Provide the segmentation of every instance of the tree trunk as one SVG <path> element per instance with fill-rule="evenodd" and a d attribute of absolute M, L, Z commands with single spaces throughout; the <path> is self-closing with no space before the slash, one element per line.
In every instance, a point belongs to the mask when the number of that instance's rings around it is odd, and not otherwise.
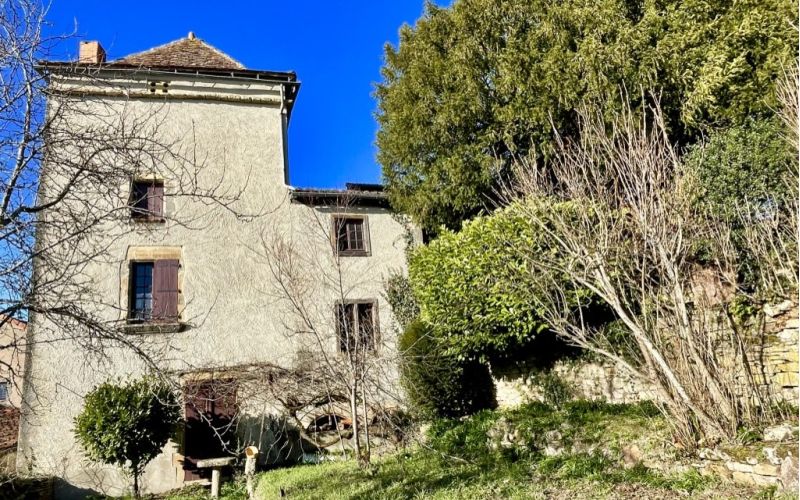
<path fill-rule="evenodd" d="M 353 435 L 353 445 L 356 458 L 360 467 L 362 468 L 360 438 L 360 432 L 359 417 L 357 396 L 358 394 L 357 382 L 354 380 L 351 385 L 350 398 L 350 405 L 352 425 Z"/>
<path fill-rule="evenodd" d="M 133 476 L 134 484 L 133 486 L 134 490 L 134 498 L 140 498 L 139 487 L 139 473 L 138 466 L 134 466 Z"/>

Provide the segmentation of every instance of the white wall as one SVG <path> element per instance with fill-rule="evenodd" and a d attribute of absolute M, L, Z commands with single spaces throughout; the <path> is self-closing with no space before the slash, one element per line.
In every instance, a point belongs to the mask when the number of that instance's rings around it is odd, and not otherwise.
<path fill-rule="evenodd" d="M 288 201 L 289 188 L 284 185 L 281 107 L 268 99 L 249 103 L 203 99 L 127 99 L 112 97 L 94 97 L 97 107 L 111 105 L 118 112 L 137 116 L 158 115 L 160 131 L 205 160 L 199 179 L 201 186 L 222 183 L 231 190 L 244 189 L 242 197 L 232 208 L 240 213 L 262 214 L 251 220 L 238 219 L 231 211 L 184 197 L 169 197 L 177 180 L 165 178 L 168 216 L 193 221 L 190 228 L 173 221 L 144 227 L 128 221 L 104 228 L 99 240 L 108 246 L 107 259 L 92 261 L 82 275 L 108 303 L 97 306 L 99 314 L 110 323 L 124 318 L 126 257 L 132 247 L 151 246 L 180 247 L 182 268 L 183 320 L 193 325 L 179 333 L 151 334 L 140 340 L 156 358 L 160 369 L 178 371 L 258 363 L 288 364 L 295 356 L 295 346 L 287 335 L 291 316 L 276 290 L 263 254 L 263 242 L 280 234 L 297 242 L 311 261 L 327 267 L 332 253 L 325 238 L 310 238 L 309 225 L 315 220 L 314 209 Z M 29 363 L 26 390 L 29 407 L 22 424 L 19 461 L 37 473 L 52 474 L 64 479 L 61 495 L 82 494 L 81 488 L 116 494 L 129 483 L 114 468 L 92 465 L 83 456 L 72 434 L 73 419 L 81 408 L 83 394 L 110 377 L 142 374 L 146 366 L 126 347 L 106 349 L 104 358 L 94 357 L 73 342 L 35 343 Z M 404 228 L 383 208 L 353 209 L 368 215 L 372 251 L 370 257 L 352 257 L 344 261 L 345 282 L 352 285 L 348 297 L 378 299 L 382 329 L 382 353 L 388 355 L 394 348 L 393 318 L 382 294 L 382 280 L 393 269 L 405 269 Z M 183 475 L 176 457 L 177 447 L 171 445 L 148 467 L 143 485 L 153 493 L 179 486 Z M 51 331 L 44 317 L 31 315 L 33 340 L 43 341 L 60 332 Z M 329 287 L 315 283 L 320 310 L 332 312 L 336 296 Z M 57 176 L 57 166 L 50 166 L 50 176 Z M 330 214 L 316 211 L 324 219 Z"/>

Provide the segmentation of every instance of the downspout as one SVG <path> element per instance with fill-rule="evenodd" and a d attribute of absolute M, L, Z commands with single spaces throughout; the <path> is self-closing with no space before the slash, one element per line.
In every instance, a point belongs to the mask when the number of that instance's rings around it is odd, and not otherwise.
<path fill-rule="evenodd" d="M 288 153 L 288 110 L 286 104 L 285 86 L 280 84 L 280 106 L 281 124 L 282 144 L 283 160 L 284 182 L 284 186 L 289 186 Z"/>

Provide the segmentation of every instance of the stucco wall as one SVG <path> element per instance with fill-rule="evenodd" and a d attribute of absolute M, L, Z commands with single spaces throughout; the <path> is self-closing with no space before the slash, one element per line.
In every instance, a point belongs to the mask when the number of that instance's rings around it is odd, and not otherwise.
<path fill-rule="evenodd" d="M 158 367 L 175 373 L 256 363 L 290 364 L 296 356 L 297 345 L 290 336 L 297 322 L 277 289 L 265 255 L 265 243 L 280 238 L 293 244 L 304 257 L 304 265 L 317 266 L 324 273 L 333 273 L 330 240 L 315 234 L 315 221 L 330 218 L 328 211 L 290 203 L 285 182 L 281 108 L 273 102 L 246 103 L 195 99 L 154 100 L 95 97 L 98 107 L 111 103 L 117 112 L 145 116 L 157 113 L 163 133 L 192 150 L 204 162 L 197 181 L 203 186 L 222 182 L 228 191 L 242 189 L 241 198 L 230 206 L 240 214 L 258 214 L 253 218 L 240 218 L 226 208 L 212 206 L 189 197 L 174 197 L 176 179 L 165 178 L 167 223 L 145 225 L 124 221 L 113 227 L 101 228 L 114 236 L 99 240 L 108 245 L 107 257 L 88 263 L 81 278 L 90 280 L 95 291 L 109 302 L 97 306 L 98 315 L 111 323 L 125 317 L 127 257 L 139 247 L 169 247 L 180 250 L 182 319 L 188 325 L 182 332 L 147 335 L 136 339 L 156 360 Z M 32 407 L 23 417 L 18 463 L 34 472 L 62 477 L 56 487 L 61 496 L 80 495 L 92 490 L 118 495 L 129 483 L 116 469 L 89 463 L 72 436 L 73 419 L 81 408 L 83 394 L 109 377 L 141 374 L 146 370 L 142 361 L 125 347 L 105 348 L 102 358 L 90 355 L 73 342 L 43 343 L 58 332 L 41 316 L 31 315 L 31 327 L 33 342 L 26 380 L 26 398 Z M 379 356 L 391 357 L 395 342 L 390 309 L 382 294 L 382 279 L 393 269 L 404 269 L 404 228 L 383 208 L 351 208 L 369 217 L 371 256 L 343 259 L 341 268 L 348 299 L 377 299 L 381 330 Z M 179 446 L 172 443 L 147 467 L 143 483 L 145 491 L 158 492 L 181 485 Z M 320 280 L 309 284 L 308 291 L 316 297 L 315 314 L 333 326 L 333 306 L 338 296 L 334 288 Z M 172 218 L 193 221 L 187 225 L 176 223 Z M 335 346 L 332 332 L 330 348 Z"/>

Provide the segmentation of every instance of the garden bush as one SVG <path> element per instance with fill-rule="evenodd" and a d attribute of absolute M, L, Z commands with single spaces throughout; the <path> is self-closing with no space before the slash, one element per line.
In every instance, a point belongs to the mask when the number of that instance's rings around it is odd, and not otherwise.
<path fill-rule="evenodd" d="M 475 360 L 460 359 L 445 352 L 433 337 L 427 325 L 418 320 L 408 325 L 399 340 L 399 349 L 402 355 L 401 366 L 401 381 L 407 395 L 412 412 L 419 418 L 426 420 L 438 418 L 454 418 L 472 414 L 483 409 L 496 407 L 494 386 L 487 366 Z"/>
<path fill-rule="evenodd" d="M 122 383 L 106 382 L 93 389 L 85 398 L 84 408 L 75 420 L 75 436 L 91 459 L 123 468 L 134 477 L 134 494 L 138 497 L 139 477 L 147 463 L 160 453 L 161 449 L 167 442 L 180 418 L 179 406 L 172 390 L 165 384 L 149 377 Z"/>

